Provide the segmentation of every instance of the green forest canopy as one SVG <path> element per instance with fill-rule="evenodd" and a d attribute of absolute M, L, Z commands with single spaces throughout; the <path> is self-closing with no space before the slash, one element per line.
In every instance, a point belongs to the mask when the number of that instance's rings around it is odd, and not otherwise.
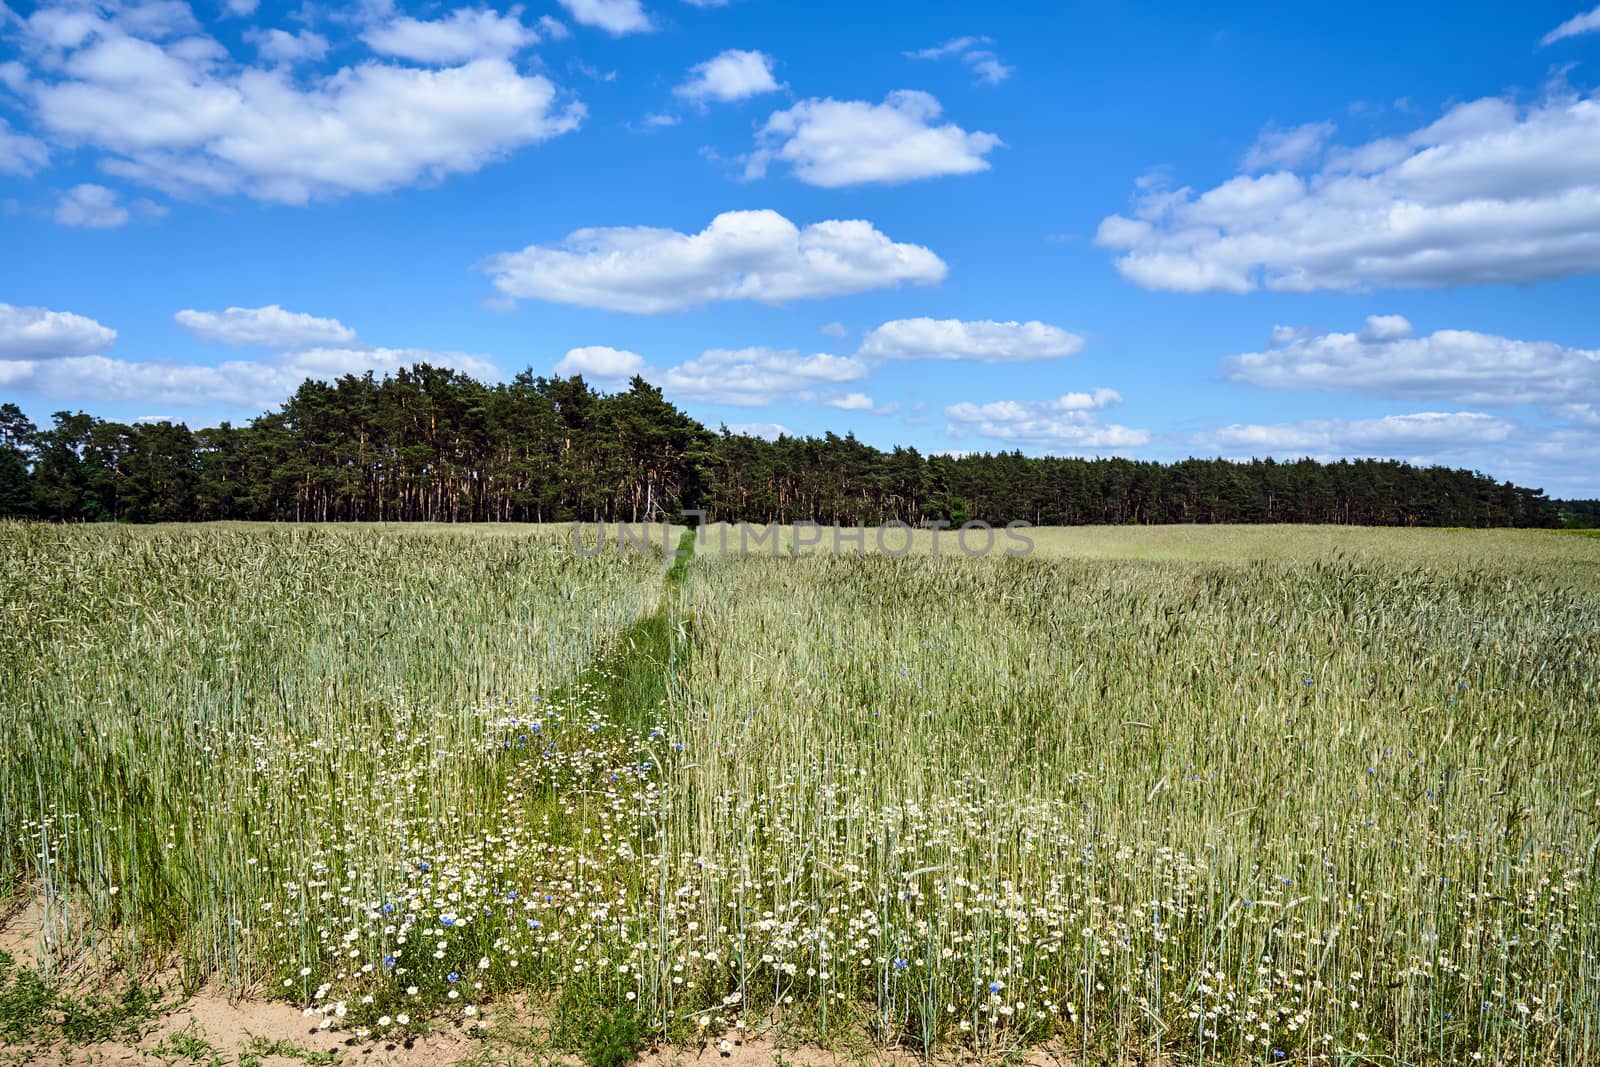
<path fill-rule="evenodd" d="M 542 378 L 527 370 L 507 383 L 488 385 L 453 371 L 420 364 L 377 380 L 370 374 L 303 383 L 285 405 L 248 423 L 195 430 L 168 422 L 128 425 L 60 411 L 49 428 L 37 429 L 13 403 L 0 406 L 0 516 L 70 521 L 192 521 L 225 519 L 319 521 L 640 521 L 702 508 L 709 521 L 854 523 L 1023 520 L 1036 525 L 1301 522 L 1383 525 L 1554 527 L 1564 516 L 1543 493 L 1469 471 L 1380 460 L 1301 461 L 1190 459 L 1168 464 L 1124 459 L 1030 458 L 1019 453 L 926 456 L 911 448 L 878 449 L 847 436 L 761 438 L 705 427 L 664 399 L 660 390 L 636 376 L 624 392 L 598 393 L 580 378 Z"/>

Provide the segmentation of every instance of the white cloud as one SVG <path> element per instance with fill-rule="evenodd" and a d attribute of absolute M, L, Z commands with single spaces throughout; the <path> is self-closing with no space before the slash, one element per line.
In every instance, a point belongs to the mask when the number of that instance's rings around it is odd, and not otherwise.
<path fill-rule="evenodd" d="M 859 358 L 822 353 L 805 355 L 796 351 L 763 347 L 707 350 L 697 357 L 668 368 L 653 367 L 639 354 L 600 345 L 572 349 L 553 368 L 561 376 L 580 375 L 613 388 L 637 374 L 663 389 L 673 399 L 758 408 L 780 402 L 803 403 L 819 402 L 838 409 L 884 415 L 898 411 L 898 404 L 879 405 L 863 393 L 845 391 L 841 387 L 868 377 L 870 367 Z"/>
<path fill-rule="evenodd" d="M 1400 459 L 1423 464 L 1441 461 L 1444 457 L 1507 441 L 1517 428 L 1513 422 L 1484 413 L 1465 411 L 1452 413 L 1426 412 L 1360 420 L 1324 419 L 1275 424 L 1231 425 L 1213 433 L 1198 435 L 1195 443 L 1233 455 L 1286 455 L 1325 458 L 1362 456 Z"/>
<path fill-rule="evenodd" d="M 1147 444 L 1150 439 L 1149 431 L 1101 422 L 1094 412 L 1121 402 L 1122 398 L 1116 391 L 1102 388 L 1089 393 L 1071 392 L 1049 401 L 1000 401 L 981 404 L 963 402 L 945 408 L 946 432 L 955 438 L 973 434 L 1003 442 L 1009 445 L 1055 451 L 1116 451 Z"/>
<path fill-rule="evenodd" d="M 288 65 L 252 66 L 234 61 L 217 41 L 194 33 L 169 41 L 133 36 L 122 21 L 98 17 L 91 11 L 51 7 L 30 17 L 24 31 L 34 70 L 15 79 L 17 95 L 33 106 L 38 125 L 59 140 L 99 151 L 103 170 L 174 193 L 240 194 L 296 204 L 318 196 L 379 192 L 479 169 L 519 148 L 575 129 L 584 115 L 580 104 L 560 104 L 554 84 L 539 74 L 524 76 L 504 58 L 482 58 L 444 69 L 421 69 L 369 62 L 299 79 Z"/>
<path fill-rule="evenodd" d="M 788 427 L 782 424 L 774 422 L 748 422 L 729 425 L 725 428 L 734 434 L 758 437 L 770 441 L 783 436 L 793 436 L 793 431 Z"/>
<path fill-rule="evenodd" d="M 0 303 L 0 361 L 52 360 L 97 354 L 111 347 L 118 333 L 92 319 L 72 313 Z"/>
<path fill-rule="evenodd" d="M 480 58 L 506 58 L 539 41 L 535 30 L 521 24 L 519 7 L 503 15 L 491 9 L 458 8 L 442 19 L 420 20 L 407 16 L 398 17 L 364 32 L 363 39 L 375 52 L 427 64 L 457 63 Z"/>
<path fill-rule="evenodd" d="M 1575 349 L 1550 342 L 1516 340 L 1467 330 L 1440 330 L 1423 337 L 1413 336 L 1410 323 L 1399 315 L 1369 317 L 1358 333 L 1310 333 L 1278 327 L 1273 333 L 1277 343 L 1267 350 L 1230 356 L 1221 363 L 1224 373 L 1234 381 L 1272 388 L 1302 388 L 1348 391 L 1370 395 L 1422 399 L 1447 399 L 1466 404 L 1494 405 L 1529 404 L 1551 405 L 1600 399 L 1600 350 Z"/>
<path fill-rule="evenodd" d="M 896 402 L 880 404 L 867 394 L 860 392 L 851 392 L 824 399 L 823 403 L 827 406 L 842 410 L 882 416 L 889 416 L 899 412 L 901 406 Z"/>
<path fill-rule="evenodd" d="M 946 175 L 976 173 L 990 168 L 985 156 L 1003 143 L 995 134 L 968 131 L 953 124 L 931 125 L 941 115 L 941 106 L 932 95 L 920 91 L 900 90 L 890 93 L 883 104 L 811 98 L 772 115 L 758 136 L 758 149 L 747 159 L 746 176 L 763 177 L 772 159 L 790 164 L 797 178 L 809 184 L 829 188 L 866 183 L 895 183 Z"/>
<path fill-rule="evenodd" d="M 1016 69 L 1005 64 L 992 52 L 972 52 L 963 57 L 973 71 L 978 84 L 995 85 L 1007 80 Z"/>
<path fill-rule="evenodd" d="M 638 0 L 559 0 L 575 22 L 599 28 L 614 36 L 652 31 L 655 27 Z"/>
<path fill-rule="evenodd" d="M 887 322 L 867 333 L 857 354 L 863 358 L 909 360 L 927 359 L 990 362 L 1024 362 L 1067 357 L 1079 352 L 1084 346 L 1083 337 L 1038 321 L 1016 322 L 941 320 L 923 317 Z"/>
<path fill-rule="evenodd" d="M 329 48 L 329 41 L 323 36 L 307 29 L 294 34 L 275 28 L 263 30 L 255 28 L 245 31 L 244 38 L 255 45 L 259 56 L 270 63 L 291 65 L 300 62 L 320 60 L 325 56 Z"/>
<path fill-rule="evenodd" d="M 533 299 L 634 313 L 661 313 L 719 301 L 754 300 L 769 303 L 842 295 L 908 283 L 935 284 L 944 279 L 948 267 L 930 250 L 921 246 L 894 242 L 863 220 L 829 220 L 800 228 L 775 211 L 734 211 L 718 215 L 705 230 L 692 234 L 652 227 L 593 228 L 576 231 L 557 246 L 534 246 L 490 257 L 483 266 L 506 297 Z"/>
<path fill-rule="evenodd" d="M 1545 35 L 1541 40 L 1541 44 L 1548 46 L 1561 40 L 1593 32 L 1600 31 L 1600 5 L 1592 10 L 1572 17 Z"/>
<path fill-rule="evenodd" d="M 1559 405 L 1552 412 L 1558 417 L 1587 427 L 1600 428 L 1600 404 L 1584 402 Z"/>
<path fill-rule="evenodd" d="M 57 222 L 67 226 L 91 228 L 115 228 L 124 225 L 129 219 L 129 213 L 119 202 L 117 192 L 99 184 L 86 183 L 75 186 L 67 191 L 59 198 L 54 215 Z"/>
<path fill-rule="evenodd" d="M 645 360 L 636 353 L 605 346 L 587 346 L 570 349 L 554 368 L 555 373 L 563 377 L 582 376 L 589 381 L 610 384 L 622 383 L 647 369 Z"/>
<path fill-rule="evenodd" d="M 1321 169 L 1305 177 L 1288 171 L 1239 176 L 1203 193 L 1143 182 L 1132 217 L 1114 215 L 1101 222 L 1096 241 L 1121 253 L 1116 265 L 1125 277 L 1149 289 L 1245 292 L 1261 287 L 1279 291 L 1360 290 L 1376 286 L 1427 287 L 1474 284 L 1521 284 L 1600 270 L 1600 99 L 1592 96 L 1553 99 L 1526 109 L 1492 98 L 1459 105 L 1432 124 L 1406 136 L 1324 153 Z"/>
<path fill-rule="evenodd" d="M 134 2 L 108 5 L 118 26 L 128 33 L 154 39 L 159 39 L 197 32 L 201 28 L 189 4 L 183 0 L 134 0 Z"/>
<path fill-rule="evenodd" d="M 1441 465 L 1477 469 L 1522 485 L 1541 486 L 1555 497 L 1584 498 L 1600 496 L 1600 467 L 1593 462 L 1600 450 L 1600 420 L 1585 425 L 1574 410 L 1555 412 L 1577 425 L 1550 427 L 1517 422 L 1478 411 L 1427 412 L 1358 420 L 1324 419 L 1272 424 L 1237 425 L 1191 437 L 1191 447 L 1241 459 L 1271 455 L 1284 460 L 1306 456 L 1323 462 L 1349 458 L 1396 459 L 1418 465 Z"/>
<path fill-rule="evenodd" d="M 1316 158 L 1336 129 L 1331 122 L 1305 124 L 1287 129 L 1278 129 L 1270 126 L 1262 132 L 1257 141 L 1246 153 L 1242 161 L 1243 170 L 1253 173 L 1264 170 L 1297 167 Z"/>
<path fill-rule="evenodd" d="M 810 390 L 860 380 L 869 374 L 866 365 L 857 359 L 821 353 L 807 356 L 791 350 L 754 347 L 737 350 L 712 349 L 695 358 L 665 371 L 658 380 L 665 392 L 682 399 L 740 406 L 766 406 L 781 400 L 812 399 Z"/>
<path fill-rule="evenodd" d="M 539 18 L 537 25 L 538 30 L 546 37 L 553 41 L 567 40 L 571 35 L 571 30 L 562 22 L 548 15 L 544 15 Z"/>
<path fill-rule="evenodd" d="M 47 146 L 37 138 L 13 132 L 4 118 L 0 118 L 0 173 L 27 177 L 48 166 L 49 154 Z"/>
<path fill-rule="evenodd" d="M 729 49 L 692 68 L 688 79 L 674 89 L 674 94 L 696 103 L 704 103 L 711 100 L 730 102 L 780 90 L 781 86 L 773 77 L 773 57 L 759 51 Z"/>
<path fill-rule="evenodd" d="M 948 40 L 943 44 L 905 53 L 908 58 L 924 60 L 935 60 L 959 54 L 979 45 L 990 43 L 990 39 L 986 37 L 963 36 Z"/>
<path fill-rule="evenodd" d="M 314 317 L 308 314 L 288 311 L 275 304 L 257 308 L 230 307 L 221 313 L 187 309 L 176 312 L 174 319 L 191 334 L 204 341 L 239 347 L 260 347 L 282 349 L 354 345 L 357 340 L 356 331 L 334 319 Z"/>
<path fill-rule="evenodd" d="M 830 322 L 820 328 L 820 332 L 827 336 L 838 338 L 843 338 L 849 335 L 849 330 L 843 323 L 837 322 Z"/>
<path fill-rule="evenodd" d="M 232 361 L 213 366 L 165 362 L 140 362 L 88 356 L 52 360 L 0 363 L 0 387 L 35 393 L 43 397 L 74 402 L 97 401 L 185 407 L 220 406 L 254 414 L 280 404 L 307 378 L 330 380 L 346 374 L 389 373 L 421 361 L 491 380 L 499 378 L 497 367 L 481 358 L 460 353 L 381 348 L 345 349 L 321 348 L 254 361 Z"/>
<path fill-rule="evenodd" d="M 1600 423 L 1591 423 L 1583 428 L 1560 428 L 1526 435 L 1527 439 L 1511 449 L 1497 451 L 1494 458 L 1497 473 L 1519 484 L 1541 486 L 1553 497 L 1568 499 L 1600 499 L 1600 467 L 1593 458 L 1600 453 L 1600 435 L 1592 428 Z"/>
<path fill-rule="evenodd" d="M 856 411 L 871 411 L 875 405 L 871 397 L 864 393 L 858 392 L 852 392 L 824 401 L 827 405 L 841 410 Z"/>
<path fill-rule="evenodd" d="M 987 47 L 994 43 L 988 36 L 965 36 L 952 39 L 940 45 L 905 53 L 908 58 L 923 60 L 934 60 L 956 56 L 972 70 L 978 84 L 997 85 L 1014 74 L 1014 69 L 1000 61 L 996 53 Z"/>

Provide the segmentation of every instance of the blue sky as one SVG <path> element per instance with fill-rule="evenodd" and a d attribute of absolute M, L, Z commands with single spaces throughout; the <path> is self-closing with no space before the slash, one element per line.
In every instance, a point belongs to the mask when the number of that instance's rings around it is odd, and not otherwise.
<path fill-rule="evenodd" d="M 767 432 L 852 432 L 875 445 L 1172 459 L 1188 455 L 1383 456 L 1472 467 L 1561 495 L 1600 496 L 1600 12 L 1574 3 L 1292 7 L 1281 5 L 772 3 L 767 0 L 571 0 L 493 5 L 163 2 L 0 6 L 0 394 L 41 420 L 62 407 L 123 419 L 240 420 L 282 401 L 296 380 L 428 360 L 488 378 L 578 372 L 604 386 L 641 372 L 702 421 Z"/>

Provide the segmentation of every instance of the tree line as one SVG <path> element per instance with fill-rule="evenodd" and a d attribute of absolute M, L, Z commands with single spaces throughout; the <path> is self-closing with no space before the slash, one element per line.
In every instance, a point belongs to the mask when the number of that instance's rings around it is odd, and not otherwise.
<path fill-rule="evenodd" d="M 377 379 L 370 374 L 303 383 L 283 407 L 247 423 L 195 429 L 169 422 L 125 424 L 63 410 L 46 429 L 34 426 L 15 404 L 0 405 L 0 516 L 65 521 L 161 522 L 214 520 L 515 522 L 652 520 L 699 508 L 709 521 L 857 524 L 1026 520 L 1034 525 L 1299 522 L 1427 526 L 1558 526 L 1562 513 L 1544 494 L 1474 472 L 1380 460 L 1300 461 L 1193 459 L 1170 463 L 1121 459 L 1029 458 L 1019 452 L 928 456 L 912 448 L 877 449 L 849 436 L 760 438 L 723 429 L 713 432 L 664 399 L 659 389 L 636 377 L 624 392 L 600 393 L 579 378 L 544 378 L 525 371 L 507 383 L 488 385 L 451 370 L 420 365 Z"/>
<path fill-rule="evenodd" d="M 1587 500 L 1569 500 L 1557 501 L 1562 523 L 1565 527 L 1573 529 L 1591 529 L 1600 528 L 1600 500 L 1589 499 Z"/>

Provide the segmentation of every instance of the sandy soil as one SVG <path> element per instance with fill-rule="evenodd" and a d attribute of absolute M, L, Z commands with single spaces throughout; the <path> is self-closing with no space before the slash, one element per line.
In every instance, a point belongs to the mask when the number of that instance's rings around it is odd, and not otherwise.
<path fill-rule="evenodd" d="M 149 1023 L 139 1040 L 73 1047 L 33 1048 L 0 1048 L 0 1064 L 33 1067 L 190 1067 L 237 1067 L 255 1039 L 290 1042 L 298 1047 L 293 1055 L 259 1055 L 259 1067 L 306 1067 L 306 1054 L 332 1054 L 338 1067 L 553 1067 L 581 1064 L 580 1056 L 547 1048 L 542 1029 L 523 1020 L 488 1014 L 484 1031 L 476 1037 L 463 1030 L 442 1031 L 403 1045 L 389 1042 L 358 1043 L 341 1033 L 319 1030 L 294 1007 L 281 1003 L 249 1000 L 231 1002 L 226 995 L 205 991 Z M 702 1047 L 649 1049 L 640 1059 L 638 1067 L 920 1067 L 921 1057 L 903 1050 L 883 1049 L 827 1050 L 812 1046 L 781 1046 L 769 1039 L 733 1040 L 731 1051 L 723 1054 L 715 1041 Z M 1065 1067 L 1068 1061 L 1040 1050 L 1025 1057 L 1005 1060 L 1016 1067 Z M 173 1037 L 200 1036 L 210 1049 L 194 1057 L 177 1054 Z"/>

